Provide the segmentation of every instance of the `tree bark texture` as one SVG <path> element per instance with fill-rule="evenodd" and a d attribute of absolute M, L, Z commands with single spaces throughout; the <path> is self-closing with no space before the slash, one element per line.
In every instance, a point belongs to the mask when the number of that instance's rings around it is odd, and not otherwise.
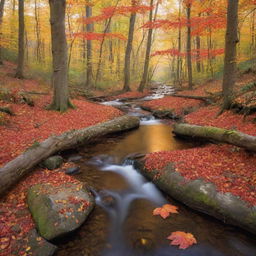
<path fill-rule="evenodd" d="M 202 126 L 186 124 L 176 124 L 175 123 L 173 132 L 177 135 L 182 136 L 205 139 L 234 145 L 240 147 L 244 148 L 251 151 L 256 151 L 256 136 L 252 136 L 235 130 L 228 130 L 220 128 L 208 126 Z"/>
<path fill-rule="evenodd" d="M 18 63 L 16 72 L 15 77 L 20 79 L 24 78 L 24 64 L 25 46 L 25 31 L 24 12 L 24 0 L 19 0 L 18 4 L 19 22 L 19 27 L 18 46 Z"/>
<path fill-rule="evenodd" d="M 50 16 L 52 44 L 53 69 L 53 76 L 52 78 L 54 91 L 53 100 L 50 107 L 51 109 L 63 112 L 66 111 L 69 106 L 68 81 L 67 45 L 65 30 L 65 20 L 66 4 L 66 0 L 49 0 L 50 8 Z"/>
<path fill-rule="evenodd" d="M 192 66 L 191 49 L 191 4 L 188 4 L 187 9 L 187 20 L 188 24 L 187 25 L 187 61 L 188 79 L 188 85 L 189 89 L 192 89 L 193 87 L 193 75 Z"/>
<path fill-rule="evenodd" d="M 237 53 L 236 46 L 238 42 L 238 6 L 239 0 L 228 0 L 227 26 L 225 44 L 225 49 L 224 70 L 223 83 L 222 87 L 223 95 L 223 110 L 229 109 L 231 107 L 233 99 L 233 88 L 235 84 L 236 74 L 236 55 Z"/>
<path fill-rule="evenodd" d="M 87 40 L 87 63 L 86 80 L 86 86 L 87 88 L 91 88 L 93 85 L 93 75 L 92 58 L 92 40 Z M 86 18 L 90 18 L 92 15 L 92 7 L 88 5 L 86 7 Z M 93 32 L 93 24 L 86 24 L 86 32 Z"/>
<path fill-rule="evenodd" d="M 144 69 L 142 79 L 140 83 L 139 90 L 137 91 L 143 92 L 144 89 L 148 82 L 149 70 L 150 55 L 151 51 L 152 43 L 153 32 L 153 28 L 150 28 L 148 32 L 147 46 L 145 60 L 144 65 Z M 149 15 L 149 22 L 152 22 L 153 20 L 153 12 L 154 0 L 151 0 L 150 3 L 151 8 Z"/>
<path fill-rule="evenodd" d="M 123 89 L 124 91 L 128 91 L 132 90 L 130 88 L 130 67 L 132 47 L 133 41 L 134 33 L 136 18 L 136 13 L 132 13 L 130 17 L 129 30 L 128 38 L 125 55 L 124 75 L 124 85 Z"/>

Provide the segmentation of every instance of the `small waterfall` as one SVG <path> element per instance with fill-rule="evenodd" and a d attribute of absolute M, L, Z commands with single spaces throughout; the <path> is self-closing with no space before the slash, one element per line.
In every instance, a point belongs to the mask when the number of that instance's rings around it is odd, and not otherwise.
<path fill-rule="evenodd" d="M 111 222 L 111 227 L 109 237 L 109 242 L 112 248 L 107 250 L 102 254 L 105 256 L 120 256 L 133 255 L 131 251 L 129 251 L 123 236 L 122 230 L 123 224 L 129 212 L 129 209 L 133 201 L 137 199 L 144 199 L 149 201 L 153 203 L 156 207 L 162 205 L 166 203 L 165 199 L 152 182 L 148 182 L 144 177 L 135 170 L 132 164 L 133 160 L 130 159 L 124 160 L 123 165 L 109 164 L 109 162 L 103 164 L 102 160 L 96 159 L 90 162 L 92 165 L 93 161 L 98 167 L 102 171 L 107 172 L 109 171 L 117 173 L 123 177 L 127 182 L 129 184 L 129 188 L 123 191 L 117 191 L 103 190 L 97 193 L 95 191 L 97 205 L 101 206 L 108 214 Z M 105 159 L 112 159 L 110 158 L 105 157 Z"/>

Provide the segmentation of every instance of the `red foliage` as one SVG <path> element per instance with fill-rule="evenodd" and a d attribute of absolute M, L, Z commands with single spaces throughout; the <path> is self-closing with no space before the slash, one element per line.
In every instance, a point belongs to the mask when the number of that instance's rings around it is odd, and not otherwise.
<path fill-rule="evenodd" d="M 242 149 L 238 150 L 234 147 L 230 145 L 210 145 L 205 147 L 188 149 L 184 150 L 164 152 L 158 152 L 147 155 L 146 160 L 146 168 L 149 170 L 158 170 L 157 179 L 161 174 L 161 170 L 169 164 L 170 162 L 175 163 L 176 171 L 181 173 L 184 178 L 188 180 L 193 180 L 203 178 L 205 181 L 214 183 L 219 191 L 224 192 L 229 192 L 240 197 L 244 200 L 253 205 L 256 205 L 256 192 L 255 188 L 256 178 L 255 168 L 256 164 L 256 160 L 255 155 L 249 154 Z"/>
<path fill-rule="evenodd" d="M 149 101 L 143 104 L 143 106 L 151 108 L 153 110 L 167 110 L 171 111 L 175 114 L 178 115 L 183 114 L 184 110 L 186 110 L 193 107 L 198 107 L 201 103 L 201 101 L 192 99 L 186 99 L 168 96 L 161 99 L 160 99 Z"/>
<path fill-rule="evenodd" d="M 52 135 L 58 135 L 66 131 L 74 129 L 79 129 L 100 123 L 121 115 L 120 111 L 114 108 L 91 103 L 79 100 L 72 100 L 76 107 L 77 108 L 62 114 L 58 112 L 48 111 L 43 108 L 50 103 L 50 96 L 37 99 L 35 107 L 30 107 L 24 104 L 10 104 L 11 107 L 16 115 L 10 118 L 8 126 L 0 126 L 0 131 L 1 135 L 0 142 L 0 164 L 4 164 L 20 154 L 26 149 L 31 146 L 37 141 L 42 141 Z"/>
<path fill-rule="evenodd" d="M 191 55 L 194 61 L 195 60 L 207 58 L 211 58 L 215 57 L 219 55 L 223 55 L 225 51 L 225 50 L 221 48 L 222 49 L 214 49 L 210 50 L 206 49 L 202 49 L 200 50 L 194 49 L 191 51 Z M 177 49 L 170 49 L 166 50 L 156 51 L 156 52 L 152 54 L 152 56 L 163 55 L 176 56 L 185 57 L 187 56 L 187 52 L 179 52 L 179 50 Z M 198 57 L 199 55 L 199 59 Z"/>
<path fill-rule="evenodd" d="M 122 6 L 114 7 L 116 6 L 111 6 L 104 8 L 102 8 L 101 13 L 100 15 L 91 17 L 89 18 L 85 18 L 79 19 L 79 21 L 85 24 L 90 24 L 96 22 L 100 22 L 108 19 L 114 16 L 115 15 L 126 15 L 130 13 L 140 13 L 142 14 L 152 9 L 151 8 L 150 6 L 142 5 L 137 5 L 133 6 Z"/>
<path fill-rule="evenodd" d="M 83 38 L 87 40 L 98 40 L 100 41 L 104 39 L 115 38 L 122 40 L 127 40 L 127 38 L 123 35 L 120 33 L 102 33 L 86 32 L 80 32 L 73 35 L 76 37 Z"/>
<path fill-rule="evenodd" d="M 242 115 L 234 114 L 233 112 L 229 111 L 224 112 L 223 114 L 217 117 L 217 113 L 219 112 L 219 107 L 210 107 L 212 106 L 208 107 L 201 108 L 195 112 L 191 113 L 186 116 L 185 117 L 185 121 L 191 124 L 201 125 L 214 126 L 221 128 L 230 129 L 235 129 L 240 131 L 251 135 L 256 136 L 256 125 L 251 122 L 251 119 L 255 118 L 256 116 L 255 114 L 249 117 L 245 121 Z"/>
<path fill-rule="evenodd" d="M 145 23 L 142 27 L 142 28 L 146 28 L 150 29 L 155 28 L 161 28 L 167 30 L 173 29 L 173 28 L 192 27 L 192 35 L 202 35 L 207 29 L 211 29 L 211 31 L 218 29 L 220 29 L 225 28 L 226 24 L 226 22 L 225 15 L 216 14 L 212 14 L 208 16 L 195 17 L 191 17 L 190 22 L 184 17 L 178 18 L 171 20 L 157 20 L 150 22 Z"/>

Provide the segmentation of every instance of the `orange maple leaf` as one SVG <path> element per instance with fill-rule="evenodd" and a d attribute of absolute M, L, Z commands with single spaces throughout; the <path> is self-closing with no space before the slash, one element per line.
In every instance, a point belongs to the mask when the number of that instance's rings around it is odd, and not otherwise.
<path fill-rule="evenodd" d="M 164 219 L 166 219 L 170 214 L 171 213 L 178 213 L 178 207 L 175 206 L 170 204 L 166 204 L 161 207 L 154 209 L 153 214 L 154 215 L 159 215 Z"/>
<path fill-rule="evenodd" d="M 177 232 L 172 232 L 170 236 L 167 237 L 167 239 L 172 240 L 171 245 L 179 245 L 180 250 L 181 249 L 185 249 L 197 243 L 197 241 L 193 235 L 194 234 L 188 233 L 187 233 L 180 231 L 175 231 Z"/>

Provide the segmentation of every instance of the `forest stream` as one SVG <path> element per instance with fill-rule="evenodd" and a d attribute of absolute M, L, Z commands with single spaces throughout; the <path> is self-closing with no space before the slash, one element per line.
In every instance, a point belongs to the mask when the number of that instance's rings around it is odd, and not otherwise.
<path fill-rule="evenodd" d="M 198 144 L 180 140 L 174 137 L 171 130 L 170 121 L 156 120 L 148 113 L 140 109 L 138 105 L 142 101 L 150 98 L 123 103 L 120 101 L 104 102 L 105 105 L 113 105 L 122 109 L 132 115 L 141 116 L 141 128 L 126 133 L 106 138 L 95 144 L 81 148 L 76 152 L 66 152 L 65 158 L 75 153 L 83 157 L 77 163 L 81 168 L 81 173 L 76 175 L 76 178 L 86 183 L 88 187 L 91 187 L 96 198 L 96 207 L 86 222 L 81 228 L 64 239 L 56 241 L 59 249 L 55 255 L 59 256 L 129 256 L 145 255 L 160 256 L 256 256 L 256 243 L 253 235 L 242 231 L 237 228 L 225 225 L 218 220 L 194 211 L 161 193 L 153 183 L 149 182 L 133 168 L 132 161 L 128 158 L 133 154 L 144 154 L 152 152 L 168 150 L 176 150 L 199 146 Z M 185 250 L 181 250 L 176 246 L 170 246 L 167 238 L 173 231 L 183 231 L 193 233 L 197 240 L 197 244 Z M 174 214 L 165 220 L 158 216 L 152 216 L 153 209 L 166 203 L 170 203 L 179 207 L 179 214 Z M 152 97 L 161 97 L 161 93 L 157 92 Z"/>

